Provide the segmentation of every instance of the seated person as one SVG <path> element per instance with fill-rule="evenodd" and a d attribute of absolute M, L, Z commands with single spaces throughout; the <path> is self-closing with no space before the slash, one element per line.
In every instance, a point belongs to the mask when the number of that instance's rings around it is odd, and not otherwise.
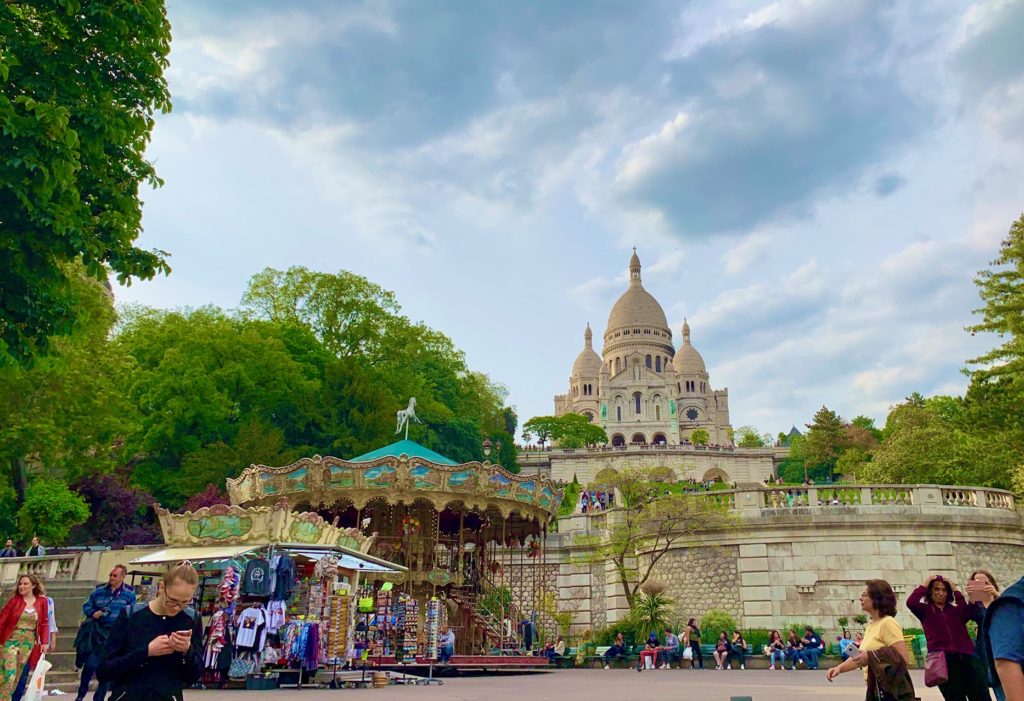
<path fill-rule="evenodd" d="M 455 639 L 454 632 L 450 630 L 449 626 L 443 624 L 438 640 L 438 661 L 442 664 L 448 664 L 454 653 Z"/>
<path fill-rule="evenodd" d="M 803 654 L 803 644 L 797 635 L 795 630 L 789 630 L 788 639 L 786 647 L 786 653 L 792 663 L 791 669 L 796 669 L 797 665 L 802 663 L 807 664 Z"/>
<path fill-rule="evenodd" d="M 643 671 L 649 658 L 652 669 L 655 667 L 658 656 L 662 649 L 657 637 L 652 631 L 647 641 L 644 649 L 640 651 L 637 671 Z"/>
<path fill-rule="evenodd" d="M 802 639 L 804 659 L 809 669 L 818 669 L 818 657 L 824 652 L 824 644 L 820 637 L 811 627 L 806 627 L 804 631 L 804 635 Z"/>
<path fill-rule="evenodd" d="M 556 640 L 553 651 L 553 659 L 557 659 L 561 658 L 565 656 L 566 647 L 563 636 L 559 635 Z"/>
<path fill-rule="evenodd" d="M 841 656 L 843 660 L 847 660 L 850 656 L 858 654 L 859 650 L 859 641 L 862 640 L 862 633 L 858 632 L 857 635 L 858 640 L 856 643 L 848 631 L 844 629 L 841 637 L 838 638 L 838 642 Z"/>
<path fill-rule="evenodd" d="M 609 662 L 611 658 L 621 658 L 625 657 L 627 653 L 622 632 L 616 634 L 614 645 L 613 643 L 604 654 L 604 669 L 609 669 Z"/>
<path fill-rule="evenodd" d="M 748 645 L 739 630 L 733 631 L 729 650 L 725 662 L 728 669 L 732 669 L 732 659 L 738 659 L 740 670 L 745 670 L 745 657 L 748 650 Z"/>
<path fill-rule="evenodd" d="M 542 655 L 548 659 L 549 661 L 553 659 L 554 655 L 554 644 L 549 638 L 544 645 L 542 651 Z"/>
<path fill-rule="evenodd" d="M 660 668 L 665 669 L 670 669 L 673 662 L 677 662 L 682 659 L 682 655 L 680 643 L 678 637 L 672 633 L 671 629 L 666 627 L 664 631 L 665 635 L 665 641 L 660 658 Z"/>

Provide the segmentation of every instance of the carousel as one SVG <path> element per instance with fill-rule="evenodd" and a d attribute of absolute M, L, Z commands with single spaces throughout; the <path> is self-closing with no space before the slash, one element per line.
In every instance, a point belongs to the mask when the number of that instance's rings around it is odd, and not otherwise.
<path fill-rule="evenodd" d="M 544 538 L 562 502 L 563 487 L 542 476 L 519 476 L 489 461 L 458 463 L 407 438 L 350 460 L 316 455 L 285 466 L 250 465 L 238 478 L 226 481 L 232 508 L 257 509 L 287 502 L 291 510 L 330 528 L 333 534 L 345 534 L 357 548 L 374 561 L 398 566 L 364 573 L 363 578 L 379 589 L 385 582 L 426 609 L 427 601 L 442 601 L 447 624 L 456 631 L 456 650 L 461 656 L 529 651 L 523 628 L 537 625 L 537 605 L 544 586 L 536 565 L 544 565 Z M 485 456 L 489 456 L 491 445 L 484 441 Z"/>

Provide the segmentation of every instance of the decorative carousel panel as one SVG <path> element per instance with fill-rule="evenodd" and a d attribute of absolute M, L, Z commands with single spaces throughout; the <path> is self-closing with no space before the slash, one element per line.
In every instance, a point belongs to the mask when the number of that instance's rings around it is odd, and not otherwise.
<path fill-rule="evenodd" d="M 515 494 L 516 500 L 528 503 L 535 503 L 534 492 L 536 488 L 536 482 L 531 481 L 519 483 L 518 490 Z"/>
<path fill-rule="evenodd" d="M 442 475 L 436 470 L 424 464 L 416 464 L 410 468 L 409 473 L 412 483 L 413 488 L 419 490 L 433 490 L 441 488 L 443 481 Z"/>
<path fill-rule="evenodd" d="M 447 484 L 448 488 L 455 491 L 475 491 L 479 488 L 480 478 L 476 470 L 470 469 L 465 469 L 449 474 Z"/>
<path fill-rule="evenodd" d="M 426 580 L 435 586 L 443 587 L 452 582 L 454 578 L 453 573 L 442 569 L 433 569 L 426 574 Z"/>
<path fill-rule="evenodd" d="M 328 469 L 328 474 L 326 482 L 326 487 L 334 489 L 341 489 L 356 487 L 356 475 L 352 468 L 339 465 L 330 465 Z"/>
<path fill-rule="evenodd" d="M 381 465 L 368 469 L 363 474 L 363 480 L 366 487 L 380 489 L 388 489 L 394 487 L 397 480 L 397 469 L 388 465 Z"/>

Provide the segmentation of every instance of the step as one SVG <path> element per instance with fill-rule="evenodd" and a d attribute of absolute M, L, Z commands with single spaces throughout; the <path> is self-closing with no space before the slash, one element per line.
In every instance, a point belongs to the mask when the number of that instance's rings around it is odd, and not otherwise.
<path fill-rule="evenodd" d="M 72 639 L 68 639 L 67 644 L 60 646 L 64 649 L 47 653 L 46 658 L 53 666 L 55 671 L 74 671 L 74 665 L 76 656 L 76 652 L 71 646 Z"/>

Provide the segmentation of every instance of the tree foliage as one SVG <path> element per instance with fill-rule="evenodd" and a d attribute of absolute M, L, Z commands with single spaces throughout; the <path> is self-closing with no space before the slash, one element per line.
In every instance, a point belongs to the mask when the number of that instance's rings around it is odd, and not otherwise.
<path fill-rule="evenodd" d="M 755 427 L 751 426 L 743 426 L 735 430 L 735 435 L 738 439 L 736 445 L 743 448 L 751 448 L 764 447 L 766 444 L 764 437 L 759 433 Z"/>
<path fill-rule="evenodd" d="M 710 438 L 708 431 L 704 429 L 695 429 L 690 436 L 690 441 L 696 445 L 708 445 Z"/>
<path fill-rule="evenodd" d="M 67 265 L 80 261 L 89 276 L 104 282 L 110 270 L 123 282 L 135 277 L 146 279 L 168 269 L 163 252 L 141 250 L 133 245 L 143 226 L 139 185 L 159 186 L 155 170 L 143 157 L 154 123 L 153 112 L 171 109 L 165 77 L 171 32 L 162 0 L 80 0 L 76 2 L 24 2 L 15 0 L 0 3 L 0 164 L 0 274 L 4 288 L 0 301 L 0 365 L 13 359 L 25 364 L 46 351 L 52 339 L 70 334 L 84 322 Z"/>
<path fill-rule="evenodd" d="M 608 440 L 607 435 L 603 428 L 593 423 L 581 414 L 571 412 L 560 416 L 543 416 L 533 417 L 524 424 L 523 431 L 527 440 L 531 440 L 535 437 L 542 445 L 548 441 L 554 441 L 562 448 L 578 448 L 590 445 L 606 444 Z"/>
<path fill-rule="evenodd" d="M 50 479 L 40 479 L 31 484 L 27 491 L 24 502 L 18 512 L 18 522 L 21 535 L 26 542 L 36 534 L 45 543 L 59 546 L 65 544 L 68 534 L 73 527 L 85 522 L 89 516 L 89 507 L 81 496 L 72 490 L 62 481 Z"/>
<path fill-rule="evenodd" d="M 609 512 L 607 532 L 599 536 L 577 536 L 576 540 L 583 550 L 579 558 L 580 563 L 613 563 L 631 609 L 641 588 L 651 577 L 662 557 L 673 548 L 693 537 L 696 533 L 732 524 L 733 520 L 729 512 L 707 497 L 671 493 L 666 495 L 661 484 L 653 480 L 650 470 L 629 468 L 606 476 L 600 487 L 617 489 L 617 508 Z"/>
<path fill-rule="evenodd" d="M 71 530 L 67 541 L 74 544 L 106 543 L 114 545 L 124 545 L 163 542 L 152 508 L 154 500 L 152 495 L 128 483 L 123 476 L 115 474 L 102 474 L 82 478 L 70 486 L 82 497 L 89 509 L 89 518 Z"/>

